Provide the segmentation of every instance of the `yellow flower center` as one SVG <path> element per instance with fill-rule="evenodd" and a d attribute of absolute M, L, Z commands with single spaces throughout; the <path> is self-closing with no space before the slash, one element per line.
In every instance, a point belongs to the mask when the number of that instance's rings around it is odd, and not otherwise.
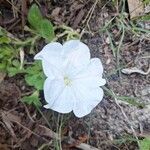
<path fill-rule="evenodd" d="M 66 86 L 67 86 L 71 85 L 71 81 L 66 75 L 64 78 L 64 82 Z"/>

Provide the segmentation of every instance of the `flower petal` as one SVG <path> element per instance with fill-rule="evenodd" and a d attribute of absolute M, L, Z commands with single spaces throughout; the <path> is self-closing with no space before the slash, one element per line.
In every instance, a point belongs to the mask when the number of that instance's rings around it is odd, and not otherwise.
<path fill-rule="evenodd" d="M 64 87 L 64 81 L 62 80 L 52 80 L 51 78 L 47 78 L 45 81 L 44 86 L 44 95 L 45 99 L 48 104 L 49 108 L 50 107 L 55 103 L 55 101 L 63 91 Z"/>
<path fill-rule="evenodd" d="M 63 91 L 62 94 L 59 95 L 59 96 L 51 107 L 51 109 L 60 113 L 68 113 L 72 111 L 73 109 L 73 108 L 75 101 L 75 97 L 73 92 L 70 86 L 66 86 Z"/>
<path fill-rule="evenodd" d="M 49 57 L 60 56 L 62 48 L 63 47 L 60 43 L 56 42 L 52 42 L 50 43 L 45 46 L 44 47 L 39 53 L 35 55 L 34 59 L 39 60 L 47 59 L 48 60 L 51 58 Z"/>
<path fill-rule="evenodd" d="M 88 66 L 77 75 L 76 76 L 74 80 L 74 82 L 78 82 L 75 84 L 81 83 L 85 85 L 86 87 L 88 86 L 93 87 L 102 86 L 106 84 L 106 80 L 102 78 L 103 68 L 102 64 L 100 60 L 101 59 L 95 58 L 93 58 Z"/>
<path fill-rule="evenodd" d="M 62 69 L 59 69 L 55 67 L 55 66 L 51 64 L 47 61 L 46 60 L 42 60 L 42 64 L 44 73 L 48 78 L 55 79 L 60 79 L 63 73 Z"/>
<path fill-rule="evenodd" d="M 46 45 L 42 50 L 42 51 L 35 55 L 34 59 L 41 60 L 42 60 L 43 64 L 43 66 L 44 72 L 46 76 L 53 76 L 51 75 L 55 73 L 53 72 L 57 72 L 57 73 L 62 71 L 63 69 L 62 70 L 62 65 L 63 59 L 61 55 L 62 49 L 62 45 L 60 43 L 56 42 L 52 42 L 52 43 Z"/>
<path fill-rule="evenodd" d="M 66 59 L 66 65 L 67 63 L 66 68 L 67 72 L 69 71 L 70 74 L 74 73 L 75 71 L 75 73 L 81 70 L 87 65 L 89 64 L 90 60 L 90 51 L 87 45 L 86 45 L 78 40 L 71 40 L 64 43 L 63 48 L 62 54 Z"/>
<path fill-rule="evenodd" d="M 103 91 L 100 87 L 91 89 L 85 87 L 82 85 L 81 85 L 75 88 L 74 89 L 75 94 L 76 98 L 77 99 L 73 109 L 74 114 L 78 117 L 79 117 L 79 118 L 84 116 L 90 113 L 92 109 L 98 105 L 98 103 L 102 100 L 103 96 Z"/>

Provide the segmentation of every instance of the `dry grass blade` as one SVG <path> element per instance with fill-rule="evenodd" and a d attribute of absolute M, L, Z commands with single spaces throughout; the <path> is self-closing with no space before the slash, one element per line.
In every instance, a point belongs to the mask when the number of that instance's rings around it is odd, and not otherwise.
<path fill-rule="evenodd" d="M 93 14 L 95 8 L 98 2 L 98 0 L 96 0 L 91 8 L 88 13 L 86 17 L 82 22 L 84 24 L 86 22 L 86 26 L 84 27 L 82 31 L 81 30 L 80 38 L 80 40 L 85 32 L 85 29 L 87 25 L 88 28 L 90 32 L 89 22 Z"/>
<path fill-rule="evenodd" d="M 118 102 L 117 98 L 116 97 L 116 96 L 112 90 L 113 96 L 114 94 L 114 99 L 116 104 L 119 108 L 125 119 L 128 124 L 129 126 L 130 124 L 130 127 L 135 138 L 137 142 L 138 146 L 140 146 L 139 140 L 135 130 L 134 130 L 133 126 L 127 116 L 123 109 Z"/>

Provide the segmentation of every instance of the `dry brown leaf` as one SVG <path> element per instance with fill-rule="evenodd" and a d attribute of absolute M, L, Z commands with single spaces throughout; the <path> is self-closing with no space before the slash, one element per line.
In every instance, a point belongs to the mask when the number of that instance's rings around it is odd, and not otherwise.
<path fill-rule="evenodd" d="M 128 0 L 128 4 L 130 16 L 131 19 L 139 16 L 144 12 L 144 8 L 143 4 L 141 0 Z"/>
<path fill-rule="evenodd" d="M 54 132 L 50 129 L 42 125 L 38 125 L 36 129 L 36 131 L 37 131 L 39 135 L 44 136 L 51 137 L 49 138 L 54 138 L 59 140 L 59 135 Z"/>
<path fill-rule="evenodd" d="M 11 120 L 10 120 L 8 115 L 7 117 L 7 112 L 4 111 L 0 114 L 2 115 L 2 119 L 10 133 L 15 140 L 16 138 L 16 136 L 12 127 L 13 126 Z"/>

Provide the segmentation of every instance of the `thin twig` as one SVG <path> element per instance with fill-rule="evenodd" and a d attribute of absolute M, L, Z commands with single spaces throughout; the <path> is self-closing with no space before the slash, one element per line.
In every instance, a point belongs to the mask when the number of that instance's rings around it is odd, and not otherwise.
<path fill-rule="evenodd" d="M 87 26 L 89 29 L 90 32 L 89 22 L 93 14 L 95 8 L 98 2 L 98 0 L 95 0 L 95 1 L 93 5 L 90 9 L 86 17 L 82 22 L 83 23 L 87 22 L 86 23 L 86 26 L 82 29 L 80 36 L 80 40 L 83 35 L 86 27 Z"/>
<path fill-rule="evenodd" d="M 39 108 L 40 107 L 36 107 L 38 111 L 41 115 L 49 127 L 50 129 L 51 127 L 51 126 L 44 114 L 43 114 Z"/>
<path fill-rule="evenodd" d="M 27 115 L 31 121 L 31 122 L 35 122 L 31 116 L 29 112 L 27 107 L 26 107 L 25 103 L 24 103 L 21 101 L 24 107 L 25 107 L 25 112 L 26 110 Z"/>
<path fill-rule="evenodd" d="M 8 0 L 6 0 L 8 3 L 12 5 L 13 11 L 15 10 L 20 13 L 22 12 L 14 5 L 12 1 L 11 2 Z"/>

